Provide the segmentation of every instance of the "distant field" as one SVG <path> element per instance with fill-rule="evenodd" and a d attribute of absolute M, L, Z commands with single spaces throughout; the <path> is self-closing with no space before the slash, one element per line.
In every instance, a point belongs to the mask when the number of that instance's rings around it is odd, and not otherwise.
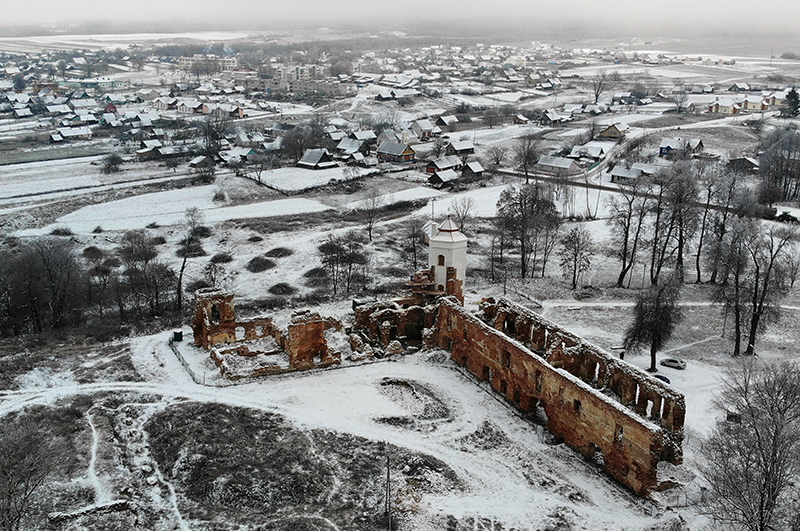
<path fill-rule="evenodd" d="M 110 152 L 108 145 L 92 144 L 87 145 L 72 145 L 51 149 L 31 151 L 16 151 L 3 153 L 0 159 L 0 166 L 21 163 L 55 160 L 89 156 L 102 155 Z"/>

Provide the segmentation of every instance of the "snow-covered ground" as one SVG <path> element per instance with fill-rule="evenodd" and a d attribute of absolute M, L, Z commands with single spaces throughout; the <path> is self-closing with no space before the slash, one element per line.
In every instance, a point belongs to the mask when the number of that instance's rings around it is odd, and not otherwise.
<path fill-rule="evenodd" d="M 333 182 L 346 181 L 357 177 L 367 172 L 352 167 L 353 174 L 349 174 L 344 171 L 352 168 L 337 167 L 317 170 L 295 167 L 286 167 L 263 172 L 260 179 L 262 183 L 271 188 L 285 192 L 294 193 L 327 185 Z"/>
<path fill-rule="evenodd" d="M 226 206 L 214 202 L 214 197 L 218 190 L 214 184 L 192 188 L 190 193 L 182 189 L 140 195 L 124 199 L 88 206 L 61 217 L 53 224 L 41 228 L 18 231 L 17 236 L 31 236 L 48 234 L 56 227 L 67 227 L 75 233 L 84 234 L 90 233 L 98 226 L 105 230 L 119 231 L 123 230 L 142 229 L 153 223 L 159 226 L 180 224 L 184 219 L 188 208 L 198 208 L 207 223 L 218 223 L 226 220 L 280 216 L 322 211 L 331 208 L 315 200 L 304 198 L 293 198 L 259 202 L 235 206 Z"/>

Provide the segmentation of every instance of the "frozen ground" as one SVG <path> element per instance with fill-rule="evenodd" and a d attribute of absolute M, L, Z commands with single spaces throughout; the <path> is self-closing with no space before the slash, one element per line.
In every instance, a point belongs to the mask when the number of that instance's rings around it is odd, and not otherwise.
<path fill-rule="evenodd" d="M 135 402 L 142 395 L 161 398 L 150 406 L 153 414 L 176 400 L 220 404 L 281 414 L 300 430 L 323 430 L 350 434 L 371 441 L 390 441 L 392 445 L 440 460 L 454 471 L 462 485 L 458 488 L 434 489 L 399 502 L 409 509 L 401 518 L 404 528 L 427 531 L 441 528 L 448 515 L 463 523 L 474 517 L 497 523 L 503 529 L 535 530 L 560 522 L 571 529 L 631 531 L 674 517 L 676 513 L 627 493 L 563 445 L 551 446 L 543 442 L 541 429 L 520 420 L 511 410 L 473 379 L 465 376 L 446 359 L 446 353 L 421 353 L 396 360 L 355 367 L 303 373 L 224 388 L 206 387 L 193 383 L 166 345 L 166 333 L 133 340 L 130 357 L 143 382 L 77 384 L 68 382 L 45 388 L 30 386 L 3 395 L 0 411 L 3 415 L 27 405 L 48 404 L 75 396 L 92 396 L 98 393 L 114 393 Z M 173 496 L 151 498 L 154 503 L 163 503 L 166 511 L 173 502 L 174 515 L 168 519 L 183 528 L 207 529 L 205 522 L 187 520 L 181 514 L 188 500 L 168 472 L 155 470 L 160 483 L 168 484 Z M 420 395 L 386 390 L 387 379 L 424 387 L 427 398 L 443 405 L 445 413 L 431 418 L 420 415 Z M 93 484 L 108 488 L 115 483 L 109 474 L 121 473 L 90 461 L 87 476 Z M 383 422 L 383 418 L 406 418 L 402 424 Z M 105 498 L 119 493 L 104 492 Z"/>

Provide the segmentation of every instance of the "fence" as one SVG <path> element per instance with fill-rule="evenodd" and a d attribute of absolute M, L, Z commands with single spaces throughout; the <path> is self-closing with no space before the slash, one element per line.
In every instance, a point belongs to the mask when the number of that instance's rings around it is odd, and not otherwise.
<path fill-rule="evenodd" d="M 206 372 L 199 373 L 193 370 L 177 347 L 174 344 L 174 339 L 172 334 L 168 342 L 171 349 L 187 372 L 195 383 L 202 385 L 219 386 L 215 383 L 206 383 Z"/>

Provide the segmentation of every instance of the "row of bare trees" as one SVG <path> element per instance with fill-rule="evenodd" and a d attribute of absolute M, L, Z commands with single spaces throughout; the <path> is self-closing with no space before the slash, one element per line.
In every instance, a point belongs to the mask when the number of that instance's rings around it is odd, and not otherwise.
<path fill-rule="evenodd" d="M 177 253 L 183 260 L 177 273 L 161 256 L 163 240 L 154 238 L 145 230 L 129 231 L 122 236 L 116 249 L 108 251 L 92 246 L 85 248 L 79 256 L 70 241 L 61 237 L 45 238 L 0 251 L 0 334 L 18 335 L 91 323 L 127 323 L 155 316 L 180 315 L 182 308 L 184 272 L 189 259 L 203 253 L 199 242 L 202 217 L 195 209 L 187 213 L 184 233 L 179 242 Z"/>
<path fill-rule="evenodd" d="M 695 283 L 707 281 L 717 286 L 717 296 L 727 315 L 732 314 L 734 322 L 734 356 L 741 353 L 741 340 L 747 341 L 744 353 L 752 356 L 757 335 L 771 319 L 777 318 L 778 302 L 797 276 L 798 264 L 795 231 L 790 227 L 762 222 L 754 217 L 755 200 L 750 191 L 742 185 L 742 176 L 727 171 L 720 164 L 710 165 L 687 161 L 679 161 L 666 171 L 623 188 L 608 201 L 612 214 L 608 221 L 613 239 L 612 246 L 621 266 L 616 285 L 622 288 L 636 263 L 649 270 L 649 283 L 656 287 L 665 271 L 675 275 L 678 282 L 683 282 L 688 265 L 686 257 L 694 253 Z"/>

